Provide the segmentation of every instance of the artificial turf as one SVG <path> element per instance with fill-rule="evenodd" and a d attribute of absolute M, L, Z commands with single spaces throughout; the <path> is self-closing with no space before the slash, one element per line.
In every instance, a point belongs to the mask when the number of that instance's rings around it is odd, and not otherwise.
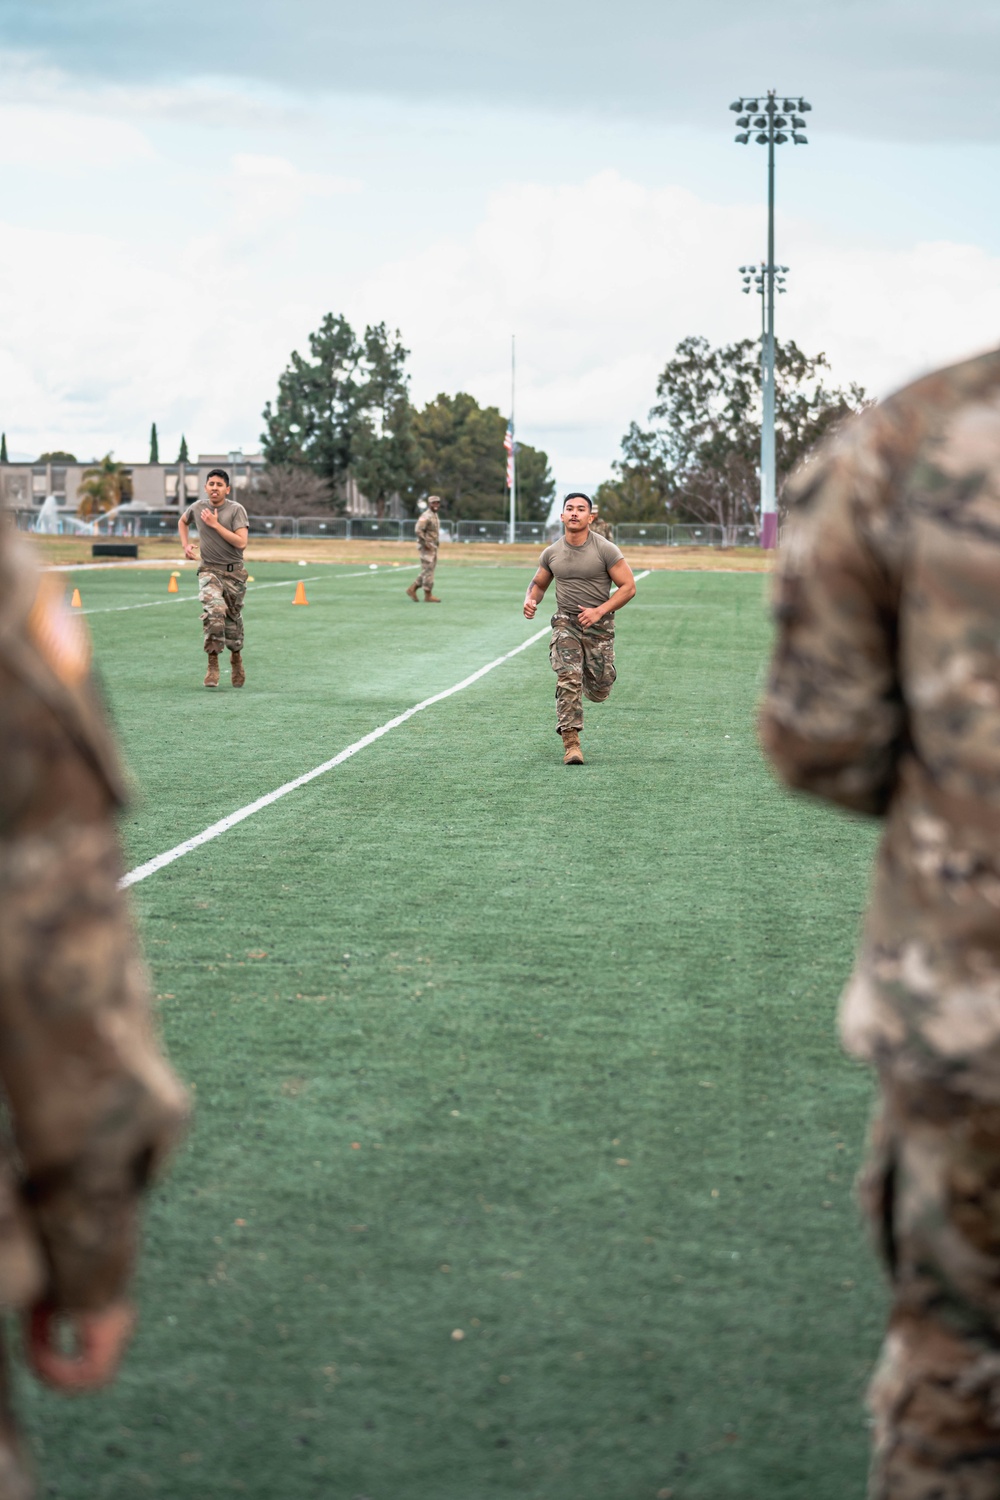
<path fill-rule="evenodd" d="M 862 1492 L 867 1440 L 860 1395 L 877 1345 L 883 1293 L 851 1199 L 870 1093 L 868 1076 L 838 1053 L 833 1016 L 864 900 L 874 829 L 780 792 L 765 771 L 752 731 L 769 636 L 761 576 L 653 573 L 618 622 L 619 681 L 608 704 L 587 710 L 584 768 L 561 766 L 544 642 L 133 889 L 171 1057 L 197 1096 L 194 1131 L 151 1203 L 140 1287 L 142 1327 L 118 1386 L 97 1398 L 65 1403 L 20 1379 L 20 1401 L 52 1496 L 177 1500 L 236 1495 L 262 1500 L 656 1500 L 837 1500 Z M 528 572 L 516 568 L 440 569 L 441 606 L 412 605 L 400 571 L 258 565 L 247 605 L 247 688 L 206 693 L 191 569 L 169 603 L 162 572 L 78 573 L 108 698 L 141 791 L 122 828 L 133 866 L 332 755 L 415 702 L 451 685 L 535 632 L 519 615 Z M 309 609 L 290 604 L 296 578 L 308 578 Z"/>

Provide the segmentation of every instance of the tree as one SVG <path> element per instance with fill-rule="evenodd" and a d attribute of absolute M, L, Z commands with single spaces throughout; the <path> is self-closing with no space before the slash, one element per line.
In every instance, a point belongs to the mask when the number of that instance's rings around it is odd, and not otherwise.
<path fill-rule="evenodd" d="M 361 492 L 376 505 L 376 512 L 381 518 L 388 500 L 412 488 L 415 477 L 417 454 L 412 432 L 413 410 L 409 400 L 405 361 L 409 352 L 401 345 L 398 330 L 391 339 L 384 324 L 366 328 L 359 368 L 364 380 L 359 388 L 351 444 L 350 470 Z"/>
<path fill-rule="evenodd" d="M 304 465 L 330 483 L 342 509 L 347 481 L 353 477 L 362 493 L 374 502 L 380 515 L 391 496 L 413 489 L 415 452 L 410 432 L 412 414 L 404 365 L 409 353 L 401 344 L 398 331 L 391 336 L 383 323 L 367 327 L 360 341 L 345 316 L 328 313 L 309 339 L 309 359 L 294 351 L 287 369 L 281 374 L 275 404 L 267 403 L 264 410 L 263 452 L 269 465 Z"/>
<path fill-rule="evenodd" d="M 180 464 L 188 464 L 190 461 L 188 447 L 186 437 L 182 434 L 177 462 Z"/>
<path fill-rule="evenodd" d="M 0 463 L 5 464 L 9 462 L 7 447 L 6 433 L 4 431 L 0 436 Z"/>
<path fill-rule="evenodd" d="M 413 431 L 418 453 L 416 474 L 419 493 L 439 493 L 453 515 L 473 519 L 503 519 L 507 516 L 506 455 L 503 444 L 507 421 L 496 407 L 481 408 L 471 395 L 461 392 L 454 396 L 442 393 L 413 416 Z M 545 519 L 555 487 L 546 454 L 526 444 L 517 444 L 517 508 L 521 519 Z"/>
<path fill-rule="evenodd" d="M 37 460 L 38 463 L 73 464 L 77 462 L 76 456 L 69 452 L 61 450 L 53 450 L 53 451 L 42 453 Z M 0 461 L 6 461 L 1 454 Z"/>
<path fill-rule="evenodd" d="M 703 337 L 692 336 L 682 340 L 657 382 L 657 401 L 649 413 L 650 429 L 633 423 L 622 441 L 622 458 L 614 465 L 618 478 L 599 490 L 601 509 L 617 520 L 664 520 L 705 522 L 722 526 L 730 538 L 738 525 L 758 525 L 761 373 L 759 341 L 743 340 L 714 350 Z M 824 354 L 808 356 L 792 341 L 775 344 L 776 467 L 779 490 L 800 459 L 838 422 L 870 403 L 863 389 L 854 383 L 847 390 L 825 387 L 822 374 L 830 368 Z"/>
<path fill-rule="evenodd" d="M 268 465 L 256 480 L 251 491 L 252 504 L 261 515 L 317 515 L 330 514 L 335 508 L 335 497 L 328 481 L 302 465 Z"/>
<path fill-rule="evenodd" d="M 121 464 L 114 461 L 112 454 L 108 453 L 98 464 L 85 470 L 78 491 L 79 502 L 77 512 L 82 518 L 90 518 L 106 512 L 120 504 L 128 497 L 129 487 Z"/>
<path fill-rule="evenodd" d="M 268 464 L 305 465 L 340 489 L 347 481 L 352 457 L 360 387 L 363 382 L 360 367 L 362 352 L 349 322 L 341 315 L 327 314 L 318 330 L 309 335 L 310 359 L 293 350 L 288 367 L 280 376 L 276 404 L 266 403 L 263 413 L 265 432 L 261 435 L 264 455 Z"/>
<path fill-rule="evenodd" d="M 150 441 L 150 453 L 149 460 L 150 464 L 159 464 L 159 458 L 157 427 L 155 421 L 151 424 Z"/>

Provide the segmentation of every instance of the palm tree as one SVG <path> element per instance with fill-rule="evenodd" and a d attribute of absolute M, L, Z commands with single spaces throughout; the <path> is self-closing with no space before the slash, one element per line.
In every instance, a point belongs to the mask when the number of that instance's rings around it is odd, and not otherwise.
<path fill-rule="evenodd" d="M 85 470 L 78 491 L 79 502 L 77 513 L 83 518 L 89 519 L 111 510 L 122 502 L 124 485 L 123 466 L 114 461 L 110 451 L 98 464 Z"/>

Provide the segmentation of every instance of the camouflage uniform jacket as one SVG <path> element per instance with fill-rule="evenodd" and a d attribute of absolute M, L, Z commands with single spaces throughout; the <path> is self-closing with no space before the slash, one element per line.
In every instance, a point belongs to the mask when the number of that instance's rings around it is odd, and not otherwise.
<path fill-rule="evenodd" d="M 605 520 L 596 516 L 591 522 L 590 530 L 608 540 L 614 541 L 612 526 Z"/>
<path fill-rule="evenodd" d="M 792 511 L 778 562 L 775 603 L 778 636 L 760 725 L 764 746 L 786 781 L 849 808 L 883 817 L 886 822 L 861 949 L 842 1004 L 843 1041 L 854 1054 L 927 1072 L 965 1075 L 974 1091 L 1000 1096 L 1000 350 L 922 379 L 855 420 L 802 469 L 791 485 Z"/>
<path fill-rule="evenodd" d="M 419 547 L 425 550 L 437 549 L 439 545 L 440 523 L 438 514 L 429 508 L 423 512 L 416 523 L 415 532 Z"/>
<path fill-rule="evenodd" d="M 123 794 L 117 758 L 89 679 L 88 640 L 81 621 L 71 616 L 51 575 L 41 577 L 6 525 L 0 525 L 0 1083 L 8 1113 L 8 1128 L 0 1142 L 0 1307 L 22 1306 L 41 1296 L 67 1311 L 101 1308 L 122 1295 L 129 1279 L 137 1234 L 137 1200 L 144 1182 L 177 1132 L 185 1114 L 185 1097 L 153 1038 L 146 974 L 119 882 L 122 864 L 113 817 Z"/>

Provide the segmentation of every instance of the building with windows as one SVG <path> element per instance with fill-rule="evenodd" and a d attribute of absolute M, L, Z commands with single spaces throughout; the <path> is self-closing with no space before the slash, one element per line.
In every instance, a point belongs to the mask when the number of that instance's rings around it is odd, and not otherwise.
<path fill-rule="evenodd" d="M 203 492 L 209 470 L 218 466 L 230 473 L 233 495 L 250 510 L 258 509 L 252 500 L 255 481 L 262 473 L 266 462 L 261 454 L 244 455 L 240 449 L 224 453 L 201 453 L 188 462 L 122 464 L 122 503 L 131 510 L 154 511 L 173 510 L 179 513 Z M 79 503 L 79 488 L 87 471 L 96 466 L 95 460 L 85 463 L 9 463 L 0 465 L 0 503 L 16 511 L 39 509 L 50 495 L 59 509 L 74 515 Z M 376 514 L 376 507 L 361 493 L 353 479 L 347 479 L 344 512 L 349 516 L 368 516 Z M 397 501 L 386 508 L 386 514 L 394 516 L 404 514 Z"/>

